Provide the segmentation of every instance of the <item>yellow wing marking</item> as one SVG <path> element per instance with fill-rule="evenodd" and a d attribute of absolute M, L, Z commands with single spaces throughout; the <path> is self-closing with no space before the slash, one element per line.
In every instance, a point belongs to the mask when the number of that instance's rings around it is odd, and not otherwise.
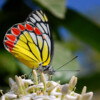
<path fill-rule="evenodd" d="M 16 51 L 18 55 L 21 55 L 21 53 L 26 55 L 38 62 L 38 61 L 34 55 L 29 51 L 20 46 L 16 44 L 12 51 L 12 53 L 14 53 L 15 55 Z M 23 58 L 24 59 L 27 59 L 25 58 L 24 57 L 23 55 Z"/>
<path fill-rule="evenodd" d="M 31 41 L 29 42 L 33 43 L 33 41 L 31 37 L 28 32 L 25 31 L 24 34 L 28 41 Z"/>
<path fill-rule="evenodd" d="M 41 15 L 40 16 L 42 20 L 42 21 L 46 21 L 45 20 L 43 16 L 43 12 L 41 10 L 40 13 Z"/>
<path fill-rule="evenodd" d="M 39 39 L 38 43 L 39 45 L 40 50 L 42 47 L 42 43 L 40 39 Z"/>
<path fill-rule="evenodd" d="M 44 47 L 43 45 L 42 55 L 43 61 L 44 63 L 47 59 L 48 55 L 48 47 L 46 41 L 44 41 Z"/>
<path fill-rule="evenodd" d="M 24 34 L 20 35 L 20 39 L 24 41 L 26 44 L 27 42 L 27 41 L 24 35 L 22 35 Z"/>
<path fill-rule="evenodd" d="M 24 40 L 20 40 L 20 38 L 17 43 L 17 45 L 21 46 L 26 49 L 29 50 L 29 49 L 26 43 L 28 42 L 24 43 Z"/>
<path fill-rule="evenodd" d="M 48 19 L 44 13 L 44 18 L 47 23 Z"/>
<path fill-rule="evenodd" d="M 48 20 L 48 19 L 45 14 L 41 11 L 40 12 L 42 16 L 42 20 L 47 22 Z"/>
<path fill-rule="evenodd" d="M 28 44 L 30 47 L 30 48 L 36 57 L 38 58 L 39 62 L 41 62 L 40 52 L 38 48 L 37 48 L 35 44 L 29 42 Z"/>
<path fill-rule="evenodd" d="M 43 41 L 41 36 L 38 36 L 38 41 L 39 47 L 41 50 L 42 46 Z"/>
<path fill-rule="evenodd" d="M 39 66 L 39 64 L 26 55 L 21 53 L 17 51 L 15 51 L 17 52 L 13 51 L 13 54 L 17 59 L 30 68 L 34 69 L 34 66 L 38 68 Z"/>
<path fill-rule="evenodd" d="M 50 53 L 49 56 L 46 62 L 43 63 L 43 66 L 45 66 L 49 64 L 50 62 Z"/>

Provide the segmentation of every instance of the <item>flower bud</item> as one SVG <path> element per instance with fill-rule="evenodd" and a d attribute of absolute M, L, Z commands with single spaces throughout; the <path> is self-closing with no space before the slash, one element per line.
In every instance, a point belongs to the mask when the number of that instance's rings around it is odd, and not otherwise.
<path fill-rule="evenodd" d="M 40 76 L 41 82 L 43 82 L 44 88 L 43 92 L 44 91 L 45 93 L 46 89 L 46 79 L 43 73 L 43 71 Z"/>
<path fill-rule="evenodd" d="M 88 87 L 84 86 L 81 94 L 84 95 L 86 92 L 87 88 Z"/>
<path fill-rule="evenodd" d="M 81 99 L 82 100 L 91 100 L 93 96 L 93 92 L 89 92 L 89 93 L 84 94 Z"/>
<path fill-rule="evenodd" d="M 3 90 L 0 90 L 1 95 L 3 95 Z"/>
<path fill-rule="evenodd" d="M 6 100 L 6 98 L 4 94 L 1 98 L 1 100 Z"/>
<path fill-rule="evenodd" d="M 11 78 L 9 78 L 9 83 L 10 89 L 15 83 L 15 81 Z"/>
<path fill-rule="evenodd" d="M 68 94 L 69 89 L 69 85 L 67 84 L 63 86 L 61 90 L 62 93 L 61 100 L 63 100 L 65 95 Z"/>
<path fill-rule="evenodd" d="M 77 83 L 77 77 L 73 76 L 70 81 L 69 84 L 69 88 L 71 92 L 75 87 Z"/>
<path fill-rule="evenodd" d="M 17 95 L 10 93 L 6 93 L 5 96 L 10 99 L 18 98 L 17 97 Z"/>
<path fill-rule="evenodd" d="M 43 82 L 43 84 L 46 84 L 46 80 L 44 75 L 45 74 L 41 73 L 40 78 L 41 78 L 41 82 Z"/>
<path fill-rule="evenodd" d="M 36 86 L 38 83 L 38 79 L 37 75 L 36 70 L 31 71 L 33 72 L 33 76 L 35 83 Z"/>
<path fill-rule="evenodd" d="M 16 74 L 15 78 L 16 82 L 21 94 L 24 95 L 26 94 L 26 92 L 24 84 L 21 77 L 18 77 Z"/>
<path fill-rule="evenodd" d="M 21 87 L 21 82 L 18 76 L 16 74 L 15 76 L 15 80 L 19 88 L 20 85 Z"/>
<path fill-rule="evenodd" d="M 61 90 L 62 94 L 66 95 L 68 93 L 69 89 L 69 85 L 67 84 L 63 86 Z"/>

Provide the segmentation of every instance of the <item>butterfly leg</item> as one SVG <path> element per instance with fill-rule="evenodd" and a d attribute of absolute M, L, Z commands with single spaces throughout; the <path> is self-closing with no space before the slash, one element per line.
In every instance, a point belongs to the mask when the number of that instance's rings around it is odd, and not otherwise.
<path fill-rule="evenodd" d="M 32 75 L 32 71 L 27 75 L 27 74 L 25 74 L 20 77 L 24 78 L 25 79 L 31 78 Z M 33 70 L 33 69 L 32 69 Z"/>
<path fill-rule="evenodd" d="M 40 75 L 38 75 L 38 80 L 40 83 Z"/>
<path fill-rule="evenodd" d="M 21 75 L 22 80 L 23 79 L 26 79 L 27 77 L 27 75 L 25 74 L 23 75 Z"/>

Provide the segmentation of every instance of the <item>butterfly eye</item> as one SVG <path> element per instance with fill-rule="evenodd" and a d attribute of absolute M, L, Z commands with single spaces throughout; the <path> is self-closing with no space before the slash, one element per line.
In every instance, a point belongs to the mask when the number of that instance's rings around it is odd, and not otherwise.
<path fill-rule="evenodd" d="M 40 61 L 39 66 L 42 66 L 43 63 L 41 62 Z"/>
<path fill-rule="evenodd" d="M 55 71 L 54 70 L 50 70 L 49 73 L 49 75 L 54 75 Z"/>

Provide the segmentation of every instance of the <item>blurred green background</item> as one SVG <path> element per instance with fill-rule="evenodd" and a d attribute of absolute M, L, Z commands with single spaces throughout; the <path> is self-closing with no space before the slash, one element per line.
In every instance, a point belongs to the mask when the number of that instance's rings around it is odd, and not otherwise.
<path fill-rule="evenodd" d="M 6 90 L 8 86 L 8 79 L 9 77 L 13 77 L 14 79 L 14 75 L 21 75 L 25 73 L 28 74 L 30 73 L 30 69 L 17 60 L 8 52 L 4 49 L 3 42 L 3 38 L 8 28 L 9 28 L 14 24 L 21 22 L 23 22 L 27 18 L 28 14 L 32 12 L 32 10 L 41 9 L 45 12 L 49 20 L 54 40 L 54 47 L 55 51 L 54 52 L 54 56 L 52 64 L 55 70 L 56 69 L 63 64 L 70 60 L 75 56 L 77 55 L 79 57 L 73 61 L 69 64 L 65 66 L 64 66 L 62 70 L 75 70 L 80 69 L 80 72 L 74 71 L 61 71 L 57 72 L 54 76 L 54 80 L 58 80 L 60 79 L 62 83 L 63 83 L 67 82 L 69 78 L 73 75 L 77 75 L 78 79 L 78 82 L 76 91 L 81 92 L 81 90 L 83 86 L 87 86 L 88 87 L 88 91 L 93 91 L 94 93 L 94 100 L 100 100 L 100 95 L 99 97 L 100 91 L 100 1 L 98 0 L 47 0 L 0 0 L 0 88 Z"/>

